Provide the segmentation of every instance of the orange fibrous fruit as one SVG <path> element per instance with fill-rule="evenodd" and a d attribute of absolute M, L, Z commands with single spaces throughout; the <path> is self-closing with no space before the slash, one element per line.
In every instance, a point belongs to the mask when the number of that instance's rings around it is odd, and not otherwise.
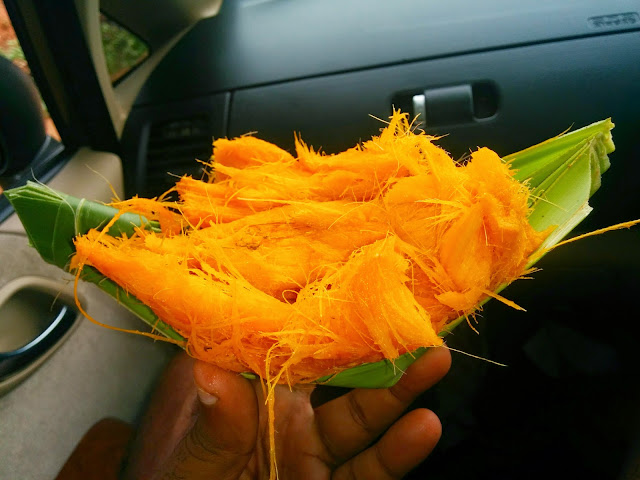
<path fill-rule="evenodd" d="M 113 205 L 127 211 L 133 210 L 161 223 L 161 234 L 141 227 L 130 237 L 114 238 L 96 230 L 75 239 L 74 266 L 91 265 L 147 305 L 186 339 L 186 349 L 195 357 L 236 372 L 250 371 L 280 383 L 311 381 L 368 362 L 394 358 L 423 346 L 442 345 L 439 333 L 451 321 L 463 315 L 473 315 L 480 303 L 498 288 L 524 275 L 530 255 L 539 247 L 547 232 L 537 232 L 528 224 L 530 190 L 512 177 L 515 172 L 487 147 L 472 152 L 468 161 L 459 165 L 434 142 L 438 139 L 414 130 L 407 116 L 396 111 L 379 136 L 334 156 L 317 152 L 297 138 L 295 155 L 255 137 L 215 140 L 209 182 L 183 176 L 175 187 L 181 199 L 175 203 L 136 198 Z"/>

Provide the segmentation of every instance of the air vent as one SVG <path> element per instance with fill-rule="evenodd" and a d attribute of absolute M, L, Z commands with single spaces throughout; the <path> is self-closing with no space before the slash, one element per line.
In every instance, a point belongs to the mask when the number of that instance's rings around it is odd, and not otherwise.
<path fill-rule="evenodd" d="M 196 160 L 208 161 L 212 151 L 212 135 L 209 118 L 205 115 L 187 118 L 177 119 L 152 125 L 149 136 L 147 148 L 146 182 L 144 196 L 156 196 L 166 191 L 175 184 L 177 177 L 187 174 L 200 179 L 203 174 L 203 165 Z"/>

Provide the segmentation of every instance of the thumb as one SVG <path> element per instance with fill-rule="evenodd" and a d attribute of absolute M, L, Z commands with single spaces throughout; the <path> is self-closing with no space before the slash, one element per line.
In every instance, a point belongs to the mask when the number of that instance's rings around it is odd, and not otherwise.
<path fill-rule="evenodd" d="M 167 462 L 160 478 L 187 478 L 191 480 L 208 479 L 235 479 L 240 475 L 246 466 L 255 448 L 258 428 L 258 404 L 254 388 L 250 382 L 239 375 L 202 362 L 196 362 L 194 366 L 194 376 L 198 392 L 200 411 L 198 418 L 193 427 L 180 442 Z"/>

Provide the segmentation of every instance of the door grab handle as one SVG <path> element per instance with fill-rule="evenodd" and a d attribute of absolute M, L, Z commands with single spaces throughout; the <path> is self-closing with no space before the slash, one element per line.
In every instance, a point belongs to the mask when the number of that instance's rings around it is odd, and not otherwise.
<path fill-rule="evenodd" d="M 76 313 L 66 305 L 62 305 L 59 309 L 58 313 L 54 319 L 46 329 L 24 346 L 8 352 L 0 352 L 0 380 L 8 376 L 21 370 L 42 355 L 57 342 L 72 325 L 76 317 Z"/>
<path fill-rule="evenodd" d="M 78 324 L 78 313 L 73 303 L 73 296 L 69 290 L 69 286 L 42 277 L 25 276 L 14 279 L 0 288 L 0 395 L 6 393 L 31 374 L 54 353 Z"/>
<path fill-rule="evenodd" d="M 426 89 L 422 92 L 412 96 L 413 116 L 419 115 L 418 119 L 428 128 L 442 126 L 466 124 L 489 118 L 496 114 L 498 105 L 498 95 L 496 87 L 491 82 L 477 82 L 479 83 L 457 85 Z"/>

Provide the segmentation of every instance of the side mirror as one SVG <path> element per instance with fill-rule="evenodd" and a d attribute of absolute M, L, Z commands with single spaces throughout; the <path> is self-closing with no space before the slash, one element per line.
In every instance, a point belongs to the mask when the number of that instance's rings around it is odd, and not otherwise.
<path fill-rule="evenodd" d="M 27 168 L 46 144 L 47 140 L 41 103 L 38 92 L 31 78 L 6 58 L 0 56 L 0 177 L 13 175 Z"/>

